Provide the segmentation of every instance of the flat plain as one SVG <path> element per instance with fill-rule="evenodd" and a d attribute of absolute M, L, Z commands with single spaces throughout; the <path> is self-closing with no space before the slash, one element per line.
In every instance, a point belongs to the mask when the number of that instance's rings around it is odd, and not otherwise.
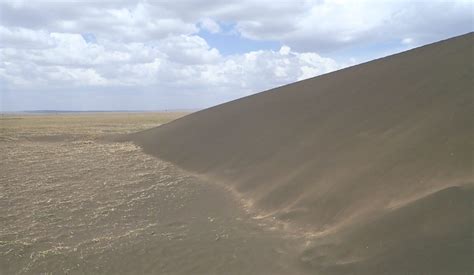
<path fill-rule="evenodd" d="M 93 114 L 5 115 L 0 119 L 0 172 L 0 274 L 37 274 L 42 273 L 65 274 L 115 273 L 204 274 L 235 274 L 248 273 L 297 274 L 301 272 L 295 258 L 295 250 L 304 245 L 304 240 L 285 233 L 269 220 L 259 220 L 243 208 L 238 200 L 219 186 L 199 179 L 160 159 L 144 154 L 138 146 L 128 142 L 114 142 L 112 137 L 153 127 L 180 117 L 185 113 L 97 113 Z"/>

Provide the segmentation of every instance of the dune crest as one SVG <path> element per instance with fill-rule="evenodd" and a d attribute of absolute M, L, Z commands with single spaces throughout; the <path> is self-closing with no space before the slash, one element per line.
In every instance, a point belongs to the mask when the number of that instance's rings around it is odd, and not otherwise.
<path fill-rule="evenodd" d="M 254 202 L 254 207 L 311 232 L 332 232 L 318 239 L 301 255 L 301 264 L 309 269 L 329 274 L 407 274 L 423 272 L 431 274 L 466 274 L 472 272 L 472 203 L 474 182 L 472 173 L 473 123 L 472 99 L 473 77 L 472 52 L 474 34 L 464 35 L 310 79 L 298 82 L 197 112 L 156 128 L 130 135 L 129 139 L 143 147 L 144 151 L 191 171 L 228 185 Z"/>

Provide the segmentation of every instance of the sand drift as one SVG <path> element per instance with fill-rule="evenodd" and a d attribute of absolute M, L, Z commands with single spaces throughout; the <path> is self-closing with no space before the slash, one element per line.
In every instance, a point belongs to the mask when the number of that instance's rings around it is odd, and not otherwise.
<path fill-rule="evenodd" d="M 139 147 L 131 143 L 107 142 L 107 136 L 145 129 L 180 116 L 180 114 L 159 113 L 155 114 L 96 114 L 86 115 L 10 116 L 1 118 L 0 149 L 2 153 L 0 168 L 0 274 L 243 274 L 301 274 L 297 256 L 305 241 L 302 237 L 282 233 L 274 222 L 253 219 L 228 192 L 189 174 L 169 163 L 145 154 Z"/>
<path fill-rule="evenodd" d="M 473 124 L 472 87 L 473 72 L 472 55 L 474 34 L 465 35 L 244 98 L 185 116 L 181 113 L 126 113 L 23 115 L 13 114 L 0 116 L 0 274 L 348 274 L 473 274 L 472 251 L 474 181 L 472 173 Z"/>
<path fill-rule="evenodd" d="M 195 174 L 225 186 L 243 200 L 244 204 L 262 217 L 274 218 L 285 224 L 288 231 L 313 237 L 310 244 L 299 256 L 299 261 L 306 271 L 323 274 L 472 274 L 472 201 L 473 197 L 472 154 L 473 143 L 472 66 L 473 33 L 418 48 L 412 50 L 247 97 L 192 114 L 156 128 L 130 135 L 126 138 L 141 146 L 146 152 Z"/>

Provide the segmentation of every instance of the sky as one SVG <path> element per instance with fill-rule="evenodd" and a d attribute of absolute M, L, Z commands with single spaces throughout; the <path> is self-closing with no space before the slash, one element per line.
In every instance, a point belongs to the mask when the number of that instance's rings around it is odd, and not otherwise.
<path fill-rule="evenodd" d="M 184 1 L 155 0 L 141 1 L 118 0 L 92 1 L 44 1 L 0 0 L 0 112 L 35 110 L 150 110 L 201 109 L 272 88 L 312 77 L 416 47 L 473 31 L 473 1 L 401 0 L 345 0 L 230 0 L 224 1 L 206 0 Z"/>

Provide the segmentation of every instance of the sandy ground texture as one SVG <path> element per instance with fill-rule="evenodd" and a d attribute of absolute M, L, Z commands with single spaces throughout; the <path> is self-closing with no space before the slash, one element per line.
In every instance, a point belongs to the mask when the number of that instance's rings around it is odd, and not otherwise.
<path fill-rule="evenodd" d="M 316 237 L 314 241 L 299 259 L 312 272 L 320 274 L 473 274 L 473 212 L 474 184 L 472 159 L 474 114 L 473 109 L 473 61 L 474 33 L 464 35 L 356 66 L 281 87 L 200 111 L 157 128 L 130 135 L 129 139 L 142 146 L 145 151 L 182 168 L 225 185 L 243 198 L 263 216 L 275 217 L 293 229 Z"/>
<path fill-rule="evenodd" d="M 230 274 L 311 274 L 334 275 L 357 274 L 473 274 L 473 215 L 474 181 L 472 171 L 473 125 L 472 90 L 473 68 L 472 63 L 473 33 L 455 38 L 248 97 L 188 115 L 156 128 L 134 133 L 174 119 L 182 114 L 126 114 L 20 117 L 4 116 L 1 121 L 0 244 L 0 273 L 73 273 Z"/>
<path fill-rule="evenodd" d="M 296 257 L 305 245 L 305 239 L 287 233 L 270 219 L 259 219 L 247 211 L 234 196 L 217 185 L 192 176 L 168 163 L 145 154 L 133 143 L 117 143 L 103 140 L 110 135 L 132 132 L 158 125 L 182 115 L 174 113 L 151 114 L 110 114 L 23 116 L 3 116 L 0 121 L 1 132 L 0 139 L 0 274 L 299 274 L 304 272 Z"/>

